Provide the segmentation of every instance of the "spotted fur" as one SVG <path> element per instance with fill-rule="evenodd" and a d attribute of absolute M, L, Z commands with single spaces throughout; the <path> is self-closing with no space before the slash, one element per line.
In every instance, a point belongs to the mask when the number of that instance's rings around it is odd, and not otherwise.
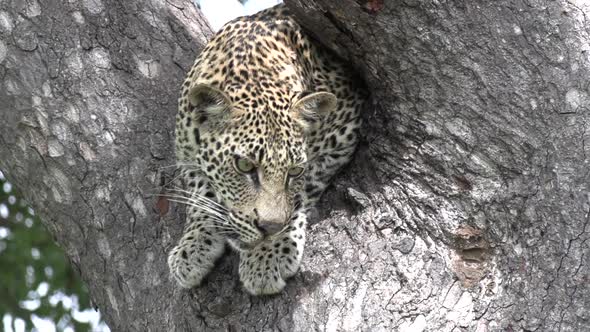
<path fill-rule="evenodd" d="M 251 16 L 239 18 L 227 24 L 211 40 L 196 61 L 183 84 L 176 124 L 176 151 L 178 163 L 182 170 L 185 189 L 176 197 L 189 205 L 185 232 L 178 244 L 170 253 L 168 261 L 172 274 L 181 286 L 188 288 L 199 285 L 212 268 L 216 259 L 223 255 L 226 240 L 240 253 L 239 277 L 247 291 L 255 295 L 278 293 L 285 285 L 285 280 L 297 272 L 302 257 L 305 241 L 306 213 L 320 197 L 330 179 L 340 167 L 349 161 L 357 143 L 358 129 L 361 123 L 359 112 L 366 96 L 343 63 L 311 40 L 291 17 L 283 4 Z M 243 159 L 255 167 L 250 173 L 244 173 L 239 166 Z M 304 169 L 302 176 L 293 176 L 300 168 Z M 272 225 L 274 232 L 266 232 Z"/>

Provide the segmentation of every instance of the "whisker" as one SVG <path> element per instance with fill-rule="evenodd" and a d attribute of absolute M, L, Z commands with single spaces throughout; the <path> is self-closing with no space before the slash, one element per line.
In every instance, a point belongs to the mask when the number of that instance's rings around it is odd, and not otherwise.
<path fill-rule="evenodd" d="M 172 190 L 185 193 L 190 195 L 194 195 L 194 192 L 187 190 L 183 188 L 177 187 L 173 187 L 169 189 Z M 225 206 L 222 205 L 216 201 L 212 199 L 202 195 L 197 196 L 200 197 L 204 200 L 210 201 L 212 203 L 224 208 L 225 210 Z"/>
<path fill-rule="evenodd" d="M 216 232 L 218 234 L 227 235 L 231 234 L 235 234 L 235 232 L 227 230 L 223 230 Z"/>
<path fill-rule="evenodd" d="M 194 201 L 184 198 L 185 201 L 183 201 L 185 205 L 186 204 L 192 206 L 211 213 L 217 216 L 221 216 L 223 219 L 227 219 L 228 217 L 226 212 L 225 211 L 221 211 L 215 208 L 201 202 Z"/>
<path fill-rule="evenodd" d="M 162 166 L 162 168 L 167 167 L 176 167 L 189 166 L 193 166 L 198 167 L 199 165 L 195 162 L 176 162 L 175 164 Z"/>
<path fill-rule="evenodd" d="M 228 211 L 228 209 L 224 206 L 214 200 L 202 195 L 195 196 L 194 193 L 177 187 L 172 187 L 174 188 L 169 188 L 169 190 L 178 192 L 179 193 L 184 193 L 190 195 L 191 197 L 195 197 L 201 200 L 206 201 L 224 210 L 224 211 Z"/>
<path fill-rule="evenodd" d="M 225 226 L 219 225 L 209 225 L 211 226 L 206 226 L 201 228 L 216 229 L 221 230 L 236 231 L 233 228 Z"/>
<path fill-rule="evenodd" d="M 234 234 L 236 233 L 235 230 L 231 229 L 225 229 L 213 227 L 209 227 L 208 229 L 210 230 L 214 230 L 216 232 L 214 233 L 229 234 Z"/>
<path fill-rule="evenodd" d="M 172 195 L 167 194 L 162 197 L 167 197 L 179 200 L 177 202 L 198 208 L 211 213 L 218 216 L 222 217 L 223 219 L 227 219 L 228 215 L 227 211 L 220 210 L 218 207 L 208 205 L 207 202 L 203 202 L 195 199 L 188 198 L 184 196 Z"/>
<path fill-rule="evenodd" d="M 172 164 L 172 165 L 159 166 L 158 169 L 161 170 L 159 169 L 164 169 L 176 167 L 180 167 L 176 164 Z"/>
<path fill-rule="evenodd" d="M 223 216 L 224 219 L 228 219 L 229 217 L 227 213 L 227 211 L 224 211 L 217 208 L 218 207 L 211 206 L 205 203 L 196 201 L 192 201 L 195 202 L 192 204 L 196 206 L 196 204 L 197 204 L 207 210 L 217 215 Z"/>
<path fill-rule="evenodd" d="M 203 212 L 206 216 L 210 217 L 211 225 L 198 225 L 203 229 L 213 230 L 216 234 L 231 235 L 238 235 L 258 237 L 260 233 L 249 227 L 239 228 L 231 222 L 230 211 L 223 205 L 214 200 L 199 194 L 175 186 L 170 188 L 165 188 L 171 193 L 163 193 L 153 194 L 156 196 L 168 198 L 170 201 L 189 206 L 197 209 Z M 272 237 L 273 238 L 285 233 L 289 227 Z"/>
<path fill-rule="evenodd" d="M 271 240 L 274 240 L 286 233 L 290 231 L 291 230 L 291 226 L 290 225 L 286 227 L 279 232 L 275 234 L 270 237 Z"/>
<path fill-rule="evenodd" d="M 161 193 L 163 194 L 150 194 L 150 196 L 155 196 L 168 198 L 169 200 L 180 204 L 184 204 L 188 206 L 196 208 L 203 212 L 208 216 L 211 217 L 211 221 L 215 222 L 218 225 L 224 225 L 229 224 L 229 217 L 227 212 L 223 206 L 209 206 L 210 202 L 206 200 L 201 197 L 193 198 L 180 195 L 168 194 Z M 233 225 L 231 229 L 236 229 Z"/>
<path fill-rule="evenodd" d="M 217 226 L 213 225 L 204 225 L 202 224 L 197 228 L 202 229 L 220 231 L 226 231 L 230 233 L 236 233 L 236 230 L 230 227 L 222 225 Z M 190 226 L 186 228 L 190 228 Z M 193 227 L 192 230 L 194 230 Z"/>
<path fill-rule="evenodd" d="M 178 179 L 184 175 L 182 174 L 184 173 L 180 172 L 179 173 L 166 182 L 162 187 L 166 188 L 170 185 L 174 186 L 174 184 L 177 180 Z"/>
<path fill-rule="evenodd" d="M 227 226 L 221 225 L 216 226 L 214 225 L 202 225 L 202 224 L 197 228 L 202 229 L 211 230 L 215 230 L 228 231 L 232 233 L 235 233 L 235 230 L 232 228 Z M 187 228 L 187 229 L 194 230 L 194 227 L 191 227 L 190 224 Z"/>
<path fill-rule="evenodd" d="M 185 166 L 185 165 L 196 166 L 200 166 L 195 162 L 184 162 L 180 161 L 182 162 L 177 162 L 176 165 Z"/>
<path fill-rule="evenodd" d="M 199 165 L 195 164 L 185 163 L 178 163 L 176 164 L 160 166 L 157 167 L 158 170 L 176 169 L 183 170 L 183 168 L 184 168 L 191 171 L 200 169 L 199 168 Z"/>
<path fill-rule="evenodd" d="M 171 175 L 174 175 L 170 178 L 167 177 L 169 176 L 163 176 L 164 181 L 163 182 L 163 183 L 155 188 L 153 189 L 157 189 L 162 190 L 167 187 L 171 185 L 174 186 L 174 183 L 181 177 L 185 175 L 182 171 L 178 172 L 178 168 L 176 171 L 175 169 Z M 176 165 L 167 165 L 169 166 L 164 166 L 158 167 L 158 171 L 162 172 L 162 169 L 167 168 L 176 167 Z"/>
<path fill-rule="evenodd" d="M 182 196 L 164 194 L 159 196 L 165 197 L 170 199 L 169 200 L 177 203 L 184 204 L 198 208 L 204 211 L 209 213 L 213 216 L 219 217 L 222 220 L 226 220 L 227 216 L 222 214 L 221 212 L 214 209 L 198 201 Z"/>

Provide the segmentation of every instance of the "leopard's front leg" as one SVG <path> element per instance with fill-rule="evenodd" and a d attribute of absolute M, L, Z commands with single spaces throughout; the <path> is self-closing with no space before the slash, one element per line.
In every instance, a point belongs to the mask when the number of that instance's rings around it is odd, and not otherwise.
<path fill-rule="evenodd" d="M 183 235 L 178 244 L 171 251 L 168 257 L 168 263 L 171 273 L 179 284 L 185 288 L 191 288 L 200 285 L 202 281 L 214 266 L 216 260 L 224 253 L 225 247 L 224 227 L 219 225 L 219 217 L 214 211 L 203 209 L 203 206 L 210 205 L 215 208 L 210 199 L 205 200 L 202 198 L 213 196 L 213 192 L 205 179 L 197 176 L 189 170 L 183 170 L 182 175 L 187 188 L 191 188 L 191 192 L 180 189 L 173 189 L 171 198 L 178 199 L 187 205 L 187 222 Z"/>
<path fill-rule="evenodd" d="M 190 217 L 189 224 L 186 228 L 185 232 L 178 245 L 173 248 L 168 257 L 168 264 L 172 274 L 181 287 L 190 288 L 200 285 L 202 281 L 214 266 L 215 261 L 223 254 L 225 247 L 225 238 L 217 232 L 213 225 L 212 217 L 202 213 L 195 213 Z M 189 209 L 189 213 L 194 212 Z"/>
<path fill-rule="evenodd" d="M 285 287 L 285 280 L 291 277 L 298 271 L 302 257 L 305 243 L 306 215 L 302 212 L 298 212 L 284 233 L 271 238 L 263 242 L 250 251 L 244 251 L 240 253 L 240 260 L 239 271 L 240 279 L 248 292 L 253 295 L 268 295 L 280 292 Z"/>

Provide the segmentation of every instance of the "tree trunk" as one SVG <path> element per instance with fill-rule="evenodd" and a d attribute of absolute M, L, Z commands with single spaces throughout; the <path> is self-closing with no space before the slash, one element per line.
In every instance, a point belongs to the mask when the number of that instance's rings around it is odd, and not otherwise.
<path fill-rule="evenodd" d="M 180 83 L 210 31 L 189 0 L 101 0 L 61 1 L 13 0 L 0 3 L 0 74 L 4 85 L 0 92 L 0 167 L 28 198 L 87 283 L 93 298 L 113 331 L 403 331 L 590 330 L 589 244 L 590 220 L 589 114 L 590 32 L 584 25 L 590 8 L 573 2 L 490 2 L 287 0 L 303 23 L 318 39 L 358 66 L 373 94 L 373 102 L 364 114 L 364 139 L 352 164 L 337 178 L 320 206 L 322 220 L 311 224 L 302 270 L 278 296 L 255 298 L 240 290 L 235 254 L 224 259 L 202 287 L 189 291 L 178 288 L 169 276 L 165 256 L 178 239 L 183 226 L 178 207 L 152 197 L 170 177 L 164 166 L 172 165 L 174 116 Z"/>
<path fill-rule="evenodd" d="M 412 1 L 289 0 L 301 21 L 321 41 L 355 63 L 366 79 L 376 106 L 365 113 L 365 141 L 346 180 L 340 182 L 341 191 L 348 190 L 349 200 L 359 202 L 355 214 L 316 225 L 306 257 L 308 270 L 333 269 L 321 286 L 333 295 L 323 295 L 323 324 L 343 330 L 517 331 L 590 331 L 589 245 L 590 219 L 590 32 L 586 18 L 590 11 L 588 3 L 569 1 Z M 337 247 L 327 257 L 315 252 Z"/>
<path fill-rule="evenodd" d="M 173 141 L 174 118 L 182 80 L 211 32 L 204 18 L 189 0 L 69 0 L 14 0 L 0 2 L 0 75 L 3 83 L 0 94 L 0 167 L 30 202 L 87 284 L 92 298 L 113 331 L 156 331 L 197 329 L 206 323 L 195 312 L 195 304 L 188 292 L 180 291 L 169 278 L 166 261 L 167 253 L 182 229 L 182 222 L 173 208 L 166 212 L 166 206 L 156 207 L 153 194 L 159 191 L 161 167 L 174 164 Z"/>

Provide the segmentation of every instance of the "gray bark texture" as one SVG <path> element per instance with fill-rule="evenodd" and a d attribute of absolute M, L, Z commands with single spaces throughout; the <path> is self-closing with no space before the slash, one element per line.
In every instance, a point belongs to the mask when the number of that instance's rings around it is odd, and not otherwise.
<path fill-rule="evenodd" d="M 90 292 L 112 331 L 590 331 L 590 165 L 590 49 L 589 6 L 581 1 L 481 1 L 287 0 L 301 22 L 319 40 L 356 65 L 373 95 L 364 115 L 363 141 L 353 162 L 335 180 L 319 207 L 320 217 L 311 223 L 301 271 L 278 296 L 255 298 L 240 290 L 235 254 L 224 258 L 202 287 L 188 291 L 178 288 L 167 274 L 166 254 L 179 238 L 183 225 L 180 207 L 153 196 L 171 176 L 174 117 L 181 80 L 211 31 L 189 0 L 5 0 L 0 3 L 0 168 L 28 198 L 87 283 Z"/>

